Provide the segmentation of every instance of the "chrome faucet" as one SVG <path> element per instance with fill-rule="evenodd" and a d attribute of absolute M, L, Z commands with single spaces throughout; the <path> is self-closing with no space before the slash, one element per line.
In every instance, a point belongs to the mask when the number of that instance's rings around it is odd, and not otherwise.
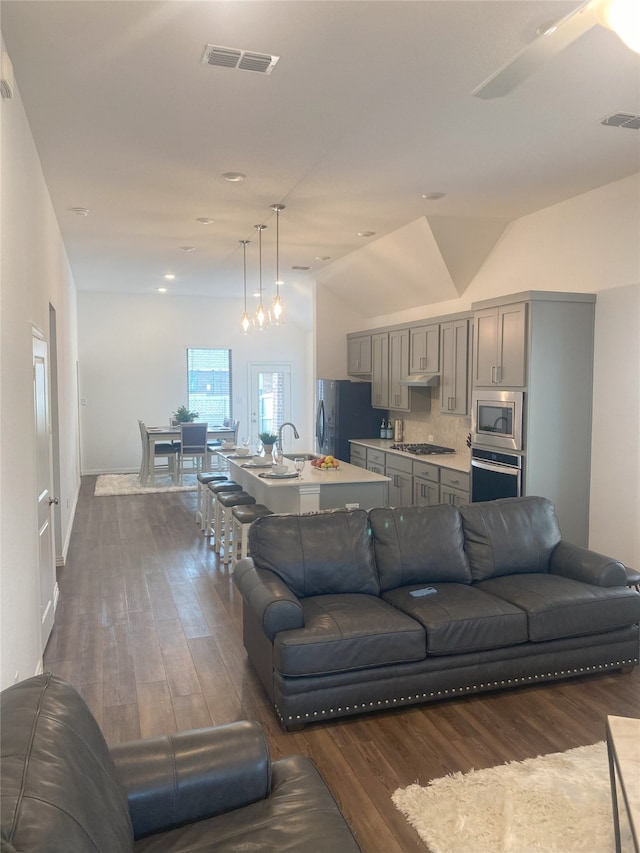
<path fill-rule="evenodd" d="M 292 427 L 294 434 L 294 436 L 297 440 L 300 437 L 296 427 L 292 422 L 285 422 L 279 427 L 278 434 L 278 438 L 277 443 L 279 451 L 279 455 L 282 456 L 283 455 L 282 432 L 284 427 L 288 425 Z"/>

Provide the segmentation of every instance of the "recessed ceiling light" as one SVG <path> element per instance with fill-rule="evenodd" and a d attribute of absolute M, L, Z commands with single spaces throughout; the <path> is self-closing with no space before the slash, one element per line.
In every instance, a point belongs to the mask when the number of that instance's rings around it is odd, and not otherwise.
<path fill-rule="evenodd" d="M 175 274 L 173 274 L 167 273 L 169 274 L 165 274 L 164 277 L 167 280 L 171 280 L 175 279 Z"/>
<path fill-rule="evenodd" d="M 207 225 L 212 224 L 216 221 L 212 218 L 206 217 L 197 217 L 196 221 L 204 225 Z"/>
<path fill-rule="evenodd" d="M 158 292 L 162 293 L 166 293 L 167 292 L 167 288 L 163 287 L 159 287 L 157 288 Z"/>
<path fill-rule="evenodd" d="M 72 207 L 68 209 L 78 216 L 82 216 L 87 217 L 90 211 L 86 208 L 82 207 Z"/>
<path fill-rule="evenodd" d="M 184 245 L 186 246 L 180 246 L 179 248 L 184 251 L 187 252 L 191 252 L 195 251 L 195 247 L 193 246 L 188 246 Z"/>
<path fill-rule="evenodd" d="M 361 237 L 369 237 L 374 236 L 376 232 L 370 231 L 360 231 L 362 232 L 358 232 L 358 236 Z"/>
<path fill-rule="evenodd" d="M 433 192 L 429 193 L 422 194 L 422 198 L 426 200 L 438 200 L 443 198 L 447 195 L 443 192 Z"/>
<path fill-rule="evenodd" d="M 322 261 L 326 261 L 330 259 L 331 256 L 316 256 L 316 260 Z"/>
<path fill-rule="evenodd" d="M 296 265 L 292 265 L 290 268 L 291 270 L 306 271 L 312 268 L 309 266 Z"/>
<path fill-rule="evenodd" d="M 247 176 L 245 174 L 238 172 L 227 172 L 222 175 L 225 181 L 232 182 L 241 182 L 245 180 Z"/>

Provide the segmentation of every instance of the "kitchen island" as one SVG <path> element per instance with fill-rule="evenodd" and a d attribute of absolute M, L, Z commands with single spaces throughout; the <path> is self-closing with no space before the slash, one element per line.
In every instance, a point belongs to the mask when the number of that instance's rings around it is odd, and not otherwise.
<path fill-rule="evenodd" d="M 260 503 L 264 504 L 274 512 L 287 513 L 315 512 L 327 509 L 342 508 L 351 503 L 365 509 L 387 506 L 389 477 L 384 476 L 341 461 L 338 469 L 328 470 L 315 469 L 308 461 L 300 478 L 272 479 L 260 476 L 270 472 L 269 468 L 247 467 L 252 461 L 229 457 L 233 455 L 218 451 L 220 455 L 227 456 L 230 468 L 230 477 L 239 484 Z M 293 462 L 287 459 L 289 472 L 295 473 Z M 255 462 L 260 463 L 261 457 L 255 457 Z"/>

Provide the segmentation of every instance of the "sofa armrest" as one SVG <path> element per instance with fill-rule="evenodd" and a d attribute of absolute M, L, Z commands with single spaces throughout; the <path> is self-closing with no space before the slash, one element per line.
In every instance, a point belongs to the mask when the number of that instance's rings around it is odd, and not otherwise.
<path fill-rule="evenodd" d="M 304 627 L 304 619 L 302 607 L 298 598 L 278 576 L 270 570 L 256 568 L 250 557 L 237 562 L 233 576 L 234 582 L 240 591 L 248 607 L 253 611 L 270 641 L 281 631 Z"/>
<path fill-rule="evenodd" d="M 271 765 L 265 736 L 257 723 L 245 721 L 235 723 L 139 740 L 115 746 L 110 749 L 121 782 L 126 790 L 135 838 L 167 830 L 180 825 L 212 817 L 266 798 L 271 790 Z"/>
<path fill-rule="evenodd" d="M 627 586 L 627 574 L 625 566 L 620 562 L 580 546 L 561 540 L 551 554 L 549 566 L 550 572 L 590 584 L 603 587 Z"/>

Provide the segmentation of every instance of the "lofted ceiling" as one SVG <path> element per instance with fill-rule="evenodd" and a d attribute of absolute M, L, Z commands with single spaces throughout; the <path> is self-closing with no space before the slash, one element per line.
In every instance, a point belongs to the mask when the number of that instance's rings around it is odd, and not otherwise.
<path fill-rule="evenodd" d="M 251 239 L 247 252 L 250 292 L 258 282 L 258 243 L 254 225 L 263 223 L 264 288 L 270 299 L 275 275 L 275 202 L 286 206 L 280 217 L 282 296 L 292 304 L 308 304 L 313 279 L 333 290 L 368 317 L 460 296 L 510 220 L 639 171 L 640 131 L 600 124 L 612 112 L 640 113 L 640 58 L 607 29 L 597 25 L 540 68 L 509 95 L 489 101 L 472 97 L 471 91 L 535 37 L 538 31 L 577 7 L 576 0 L 120 0 L 2 0 L 0 24 L 79 290 L 153 293 L 162 285 L 173 293 L 242 298 L 242 239 Z M 280 57 L 270 74 L 203 64 L 207 44 Z M 245 181 L 230 183 L 221 177 L 230 171 L 246 174 Z"/>

